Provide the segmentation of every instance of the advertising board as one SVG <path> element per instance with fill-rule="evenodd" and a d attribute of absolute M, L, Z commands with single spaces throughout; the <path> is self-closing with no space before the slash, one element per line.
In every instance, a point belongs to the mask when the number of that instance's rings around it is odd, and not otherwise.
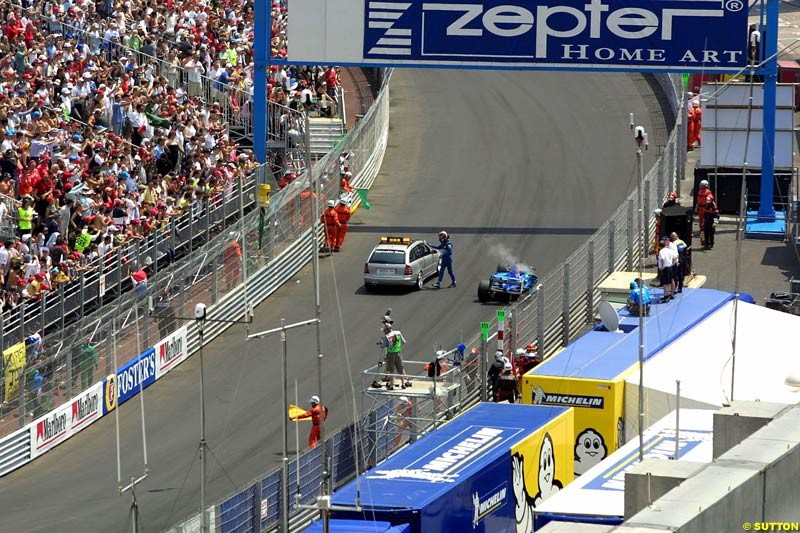
<path fill-rule="evenodd" d="M 329 9 L 324 0 L 308 0 L 292 6 L 288 35 L 303 35 L 303 39 L 290 39 L 288 53 L 289 63 L 321 63 L 465 68 L 564 69 L 711 71 L 735 71 L 745 66 L 748 34 L 747 3 L 741 0 L 550 0 L 533 4 L 516 0 L 449 1 L 399 0 L 378 1 L 356 0 L 337 2 L 336 9 Z"/>
<path fill-rule="evenodd" d="M 158 342 L 154 347 L 156 359 L 155 374 L 155 380 L 159 379 L 171 370 L 177 366 L 188 357 L 188 351 L 187 326 L 183 326 L 172 334 Z"/>
<path fill-rule="evenodd" d="M 118 369 L 115 373 L 106 377 L 103 381 L 103 414 L 107 413 L 137 394 L 140 390 L 154 383 L 156 379 L 156 352 L 154 348 L 150 348 Z"/>
<path fill-rule="evenodd" d="M 580 476 L 606 457 L 620 446 L 623 435 L 623 417 L 624 375 L 608 380 L 577 378 L 563 378 L 551 376 L 526 374 L 523 379 L 523 403 L 531 403 L 535 405 L 545 405 L 574 407 L 574 427 L 576 440 L 573 442 L 575 474 Z"/>
<path fill-rule="evenodd" d="M 90 388 L 66 403 L 60 406 L 46 415 L 32 422 L 30 434 L 31 442 L 31 460 L 36 458 L 90 425 L 102 416 L 102 408 L 103 382 L 98 382 Z"/>

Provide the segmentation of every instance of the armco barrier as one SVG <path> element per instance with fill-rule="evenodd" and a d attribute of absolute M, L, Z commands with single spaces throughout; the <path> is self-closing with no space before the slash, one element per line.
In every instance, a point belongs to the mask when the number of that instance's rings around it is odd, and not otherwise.
<path fill-rule="evenodd" d="M 31 427 L 27 426 L 1 439 L 0 440 L 0 477 L 31 461 L 31 439 L 30 437 Z"/>
<path fill-rule="evenodd" d="M 600 298 L 597 286 L 612 272 L 619 269 L 635 270 L 642 250 L 642 237 L 638 232 L 637 214 L 638 190 L 634 190 L 609 219 L 558 268 L 540 278 L 540 289 L 507 309 L 507 332 L 512 331 L 509 342 L 522 346 L 528 342 L 538 341 L 541 351 L 548 356 L 556 352 L 592 322 Z M 334 489 L 340 487 L 356 474 L 353 449 L 359 449 L 358 471 L 364 471 L 406 444 L 412 437 L 407 430 L 398 427 L 393 436 L 389 435 L 391 429 L 378 433 L 368 431 L 369 427 L 387 426 L 389 413 L 380 410 L 386 407 L 381 405 L 378 411 L 365 412 L 356 423 L 330 435 L 325 444 L 334 465 L 332 476 Z M 220 531 L 239 533 L 276 530 L 280 522 L 277 504 L 280 500 L 280 471 L 276 470 L 253 482 L 247 489 L 213 506 L 214 515 Z M 682 148 L 684 113 L 681 81 L 679 75 L 654 75 L 667 95 L 677 123 L 655 165 L 645 176 L 644 200 L 647 210 L 658 206 L 675 184 L 675 178 L 683 164 Z M 301 495 L 299 503 L 311 503 L 321 480 L 319 469 L 313 467 L 318 450 L 310 450 L 296 460 L 309 458 L 308 479 L 301 479 L 301 485 L 309 487 L 309 491 Z M 290 515 L 290 530 L 297 530 L 315 513 L 294 507 Z M 197 531 L 198 520 L 196 516 L 169 530 L 178 533 Z M 466 408 L 480 401 L 478 387 L 468 387 L 462 406 Z M 480 379 L 477 365 L 467 365 L 465 382 L 477 383 Z M 467 343 L 468 349 L 479 345 L 480 338 L 477 334 Z M 491 320 L 490 342 L 496 338 L 496 320 Z M 652 236 L 655 221 L 647 214 L 646 223 Z M 261 515 L 261 523 L 257 526 L 253 517 Z M 429 432 L 432 427 L 416 429 Z"/>
<path fill-rule="evenodd" d="M 208 313 L 216 319 L 240 319 L 249 308 L 261 302 L 308 263 L 312 257 L 311 221 L 318 219 L 319 213 L 312 215 L 310 200 L 303 193 L 310 185 L 309 175 L 305 174 L 273 197 L 261 233 L 258 213 L 252 213 L 228 228 L 232 234 L 220 233 L 194 249 L 193 258 L 148 281 L 147 291 L 141 295 L 131 291 L 121 294 L 112 305 L 100 308 L 91 316 L 68 326 L 57 334 L 44 339 L 47 354 L 36 354 L 45 360 L 26 369 L 20 382 L 20 420 L 25 421 L 32 405 L 46 398 L 55 403 L 66 400 L 14 433 L 0 439 L 0 475 L 6 474 L 51 449 L 153 383 L 199 349 L 199 337 L 195 321 L 179 328 L 177 322 L 149 316 L 148 296 L 156 296 L 156 316 L 190 316 L 196 302 L 208 303 Z M 389 101 L 388 89 L 384 89 L 362 121 L 339 145 L 339 150 L 324 157 L 314 167 L 315 176 L 320 176 L 321 206 L 329 199 L 339 196 L 340 157 L 345 152 L 355 187 L 370 187 L 376 177 L 388 138 Z M 70 392 L 88 371 L 80 356 L 72 357 L 72 351 L 81 349 L 86 339 L 92 339 L 100 365 L 99 374 L 107 376 L 73 397 Z M 51 382 L 33 392 L 25 375 L 46 365 L 53 367 Z M 209 321 L 204 338 L 208 343 L 230 325 Z M 233 242 L 247 251 L 243 258 L 229 252 Z M 243 266 L 247 268 L 247 284 L 242 283 Z M 86 410 L 99 405 L 100 412 Z"/>

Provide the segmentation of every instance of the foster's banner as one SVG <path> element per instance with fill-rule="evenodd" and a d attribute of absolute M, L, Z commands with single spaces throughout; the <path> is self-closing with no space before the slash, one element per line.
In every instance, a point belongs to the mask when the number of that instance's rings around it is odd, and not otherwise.
<path fill-rule="evenodd" d="M 139 393 L 140 389 L 146 388 L 156 381 L 156 353 L 154 349 L 150 348 L 117 370 L 116 374 L 108 377 L 104 381 L 105 392 L 104 397 L 104 414 Z"/>
<path fill-rule="evenodd" d="M 292 6 L 288 35 L 303 35 L 302 39 L 289 40 L 288 62 L 302 62 L 370 65 L 536 69 L 574 69 L 692 71 L 735 71 L 746 65 L 747 57 L 747 4 L 742 0 L 547 0 L 535 3 L 518 0 L 375 1 L 371 0 L 352 0 L 336 4 L 336 9 L 326 9 L 325 0 L 307 0 Z"/>

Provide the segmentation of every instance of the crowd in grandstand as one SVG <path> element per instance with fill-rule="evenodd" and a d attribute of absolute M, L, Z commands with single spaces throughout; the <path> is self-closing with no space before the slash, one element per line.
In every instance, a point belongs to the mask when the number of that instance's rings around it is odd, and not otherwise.
<path fill-rule="evenodd" d="M 151 2 L 147 0 L 76 0 L 33 2 L 23 0 L 22 6 L 6 2 L 0 9 L 4 22 L 0 44 L 0 193 L 14 201 L 0 202 L 0 218 L 14 221 L 16 237 L 0 244 L 0 309 L 6 310 L 70 280 L 124 244 L 167 229 L 170 217 L 196 211 L 204 202 L 229 193 L 257 164 L 251 151 L 242 149 L 229 137 L 228 124 L 232 112 L 245 113 L 252 100 L 252 60 L 253 20 L 252 3 L 245 0 L 200 0 Z M 268 87 L 270 100 L 295 109 L 314 107 L 327 114 L 335 110 L 335 89 L 340 82 L 335 67 L 272 67 Z M 273 3 L 272 54 L 277 58 L 286 55 L 286 7 L 277 1 Z"/>

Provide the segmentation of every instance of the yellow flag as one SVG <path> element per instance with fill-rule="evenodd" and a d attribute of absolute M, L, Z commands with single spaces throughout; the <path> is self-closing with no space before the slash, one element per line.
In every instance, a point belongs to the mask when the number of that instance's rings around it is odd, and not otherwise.
<path fill-rule="evenodd" d="M 307 418 L 296 420 L 296 417 L 306 412 L 306 409 L 292 404 L 290 404 L 288 411 L 288 416 L 290 420 L 301 421 L 311 421 L 311 417 Z"/>

